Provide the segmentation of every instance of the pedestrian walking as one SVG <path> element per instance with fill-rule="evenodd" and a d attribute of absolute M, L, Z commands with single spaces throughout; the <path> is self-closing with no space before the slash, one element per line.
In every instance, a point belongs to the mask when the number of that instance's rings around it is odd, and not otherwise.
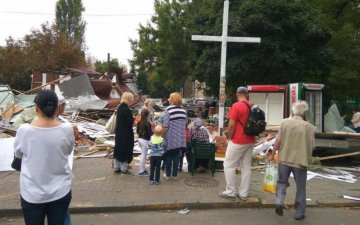
<path fill-rule="evenodd" d="M 129 92 L 124 92 L 121 97 L 121 102 L 117 109 L 116 120 L 115 140 L 114 155 L 114 173 L 120 173 L 128 175 L 131 175 L 131 173 L 128 169 L 128 164 L 132 161 L 133 157 L 134 139 L 134 134 L 132 126 L 133 126 L 134 118 L 132 113 L 128 105 L 133 101 L 133 94 Z"/>
<path fill-rule="evenodd" d="M 143 108 L 141 112 L 141 119 L 137 125 L 138 142 L 141 150 L 140 160 L 139 171 L 139 176 L 149 176 L 145 166 L 147 155 L 148 147 L 150 138 L 153 133 L 151 127 L 151 125 L 148 119 L 149 115 L 149 110 L 145 108 Z"/>
<path fill-rule="evenodd" d="M 273 161 L 275 153 L 278 149 L 279 160 L 278 169 L 279 178 L 278 178 L 276 194 L 276 214 L 282 217 L 283 213 L 284 204 L 286 193 L 286 189 L 289 185 L 288 178 L 289 180 L 290 173 L 293 173 L 296 185 L 295 208 L 295 220 L 301 220 L 305 218 L 306 204 L 306 191 L 307 167 L 311 164 L 312 158 L 312 152 L 315 147 L 315 135 L 316 127 L 308 122 L 304 121 L 304 117 L 305 113 L 308 109 L 308 104 L 303 100 L 292 105 L 292 117 L 285 119 L 281 122 L 272 153 L 268 156 L 268 160 Z"/>
<path fill-rule="evenodd" d="M 37 117 L 29 124 L 24 124 L 19 127 L 15 139 L 14 146 L 15 156 L 21 160 L 20 183 L 20 194 L 21 205 L 26 225 L 37 224 L 44 224 L 46 216 L 49 225 L 64 225 L 65 219 L 72 196 L 71 191 L 71 183 L 72 175 L 68 159 L 74 147 L 75 141 L 72 126 L 68 123 L 61 123 L 56 119 L 58 110 L 58 99 L 54 91 L 48 90 L 42 90 L 36 96 L 35 100 Z"/>
<path fill-rule="evenodd" d="M 151 137 L 149 144 L 150 165 L 150 172 L 149 183 L 158 185 L 160 181 L 160 172 L 161 166 L 162 156 L 164 152 L 164 143 L 165 145 L 164 139 L 161 135 L 162 131 L 162 127 L 158 125 L 158 126 L 155 127 L 154 133 Z"/>
<path fill-rule="evenodd" d="M 182 99 L 179 93 L 175 92 L 171 93 L 168 100 L 170 105 L 166 109 L 164 115 L 164 121 L 162 125 L 162 133 L 165 139 L 165 166 L 166 174 L 164 174 L 164 178 L 168 181 L 171 177 L 176 180 L 178 171 L 180 154 L 181 151 L 185 150 L 186 146 L 186 137 L 185 132 L 187 124 L 187 117 L 185 109 L 182 106 Z"/>
<path fill-rule="evenodd" d="M 236 94 L 238 102 L 233 104 L 229 113 L 228 135 L 230 140 L 227 147 L 224 163 L 224 171 L 226 183 L 226 190 L 218 193 L 220 197 L 235 200 L 237 195 L 241 200 L 246 201 L 248 196 L 251 178 L 251 164 L 252 152 L 255 142 L 255 136 L 252 136 L 245 133 L 243 124 L 246 124 L 252 104 L 248 99 L 248 90 L 246 87 L 240 86 L 237 90 Z M 237 192 L 235 187 L 236 181 L 236 168 L 240 165 L 241 172 L 241 181 Z"/>

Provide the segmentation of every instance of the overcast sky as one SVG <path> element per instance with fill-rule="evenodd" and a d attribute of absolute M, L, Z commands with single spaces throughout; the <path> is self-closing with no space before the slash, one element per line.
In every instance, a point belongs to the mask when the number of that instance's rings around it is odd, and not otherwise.
<path fill-rule="evenodd" d="M 139 23 L 144 24 L 150 20 L 151 16 L 154 12 L 153 5 L 153 0 L 82 0 L 85 10 L 83 14 L 83 19 L 87 22 L 85 36 L 87 48 L 88 46 L 87 54 L 103 61 L 107 59 L 107 53 L 111 53 L 111 58 L 117 58 L 119 62 L 128 65 L 127 59 L 132 58 L 132 53 L 130 49 L 129 38 L 133 39 L 138 37 L 137 30 Z M 38 29 L 42 23 L 55 21 L 55 10 L 56 0 L 0 0 L 0 45 L 4 47 L 6 39 L 10 36 L 16 39 L 19 39 L 30 33 L 32 29 Z"/>

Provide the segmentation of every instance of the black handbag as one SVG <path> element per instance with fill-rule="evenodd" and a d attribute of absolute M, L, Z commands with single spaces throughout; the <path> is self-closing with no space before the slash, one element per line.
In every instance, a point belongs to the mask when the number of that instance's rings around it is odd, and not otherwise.
<path fill-rule="evenodd" d="M 19 171 L 21 171 L 21 161 L 22 161 L 21 159 L 16 157 L 15 155 L 12 164 L 11 162 L 11 167 L 16 170 Z"/>

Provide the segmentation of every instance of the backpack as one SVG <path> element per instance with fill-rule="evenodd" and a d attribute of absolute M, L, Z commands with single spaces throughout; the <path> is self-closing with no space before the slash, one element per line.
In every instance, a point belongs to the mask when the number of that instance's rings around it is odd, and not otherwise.
<path fill-rule="evenodd" d="M 262 111 L 257 105 L 253 105 L 250 109 L 250 106 L 246 103 L 244 102 L 245 105 L 249 108 L 250 112 L 249 117 L 248 115 L 247 121 L 245 125 L 242 124 L 240 120 L 239 121 L 240 123 L 244 128 L 245 133 L 252 136 L 257 136 L 262 133 L 265 129 L 266 128 L 265 115 L 264 111 Z"/>

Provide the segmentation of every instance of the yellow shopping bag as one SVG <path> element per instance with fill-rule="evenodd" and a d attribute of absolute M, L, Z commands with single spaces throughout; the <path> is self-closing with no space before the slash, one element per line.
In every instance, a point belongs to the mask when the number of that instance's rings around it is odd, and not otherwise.
<path fill-rule="evenodd" d="M 274 162 L 269 162 L 266 167 L 266 170 L 262 186 L 263 190 L 271 193 L 275 193 L 276 191 L 277 182 L 278 174 L 278 170 Z"/>

